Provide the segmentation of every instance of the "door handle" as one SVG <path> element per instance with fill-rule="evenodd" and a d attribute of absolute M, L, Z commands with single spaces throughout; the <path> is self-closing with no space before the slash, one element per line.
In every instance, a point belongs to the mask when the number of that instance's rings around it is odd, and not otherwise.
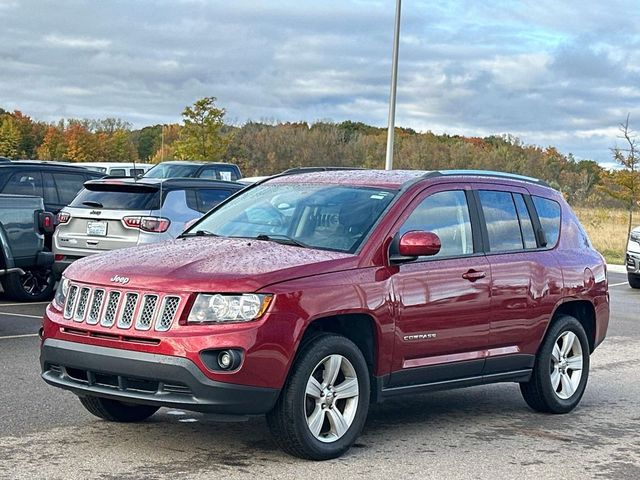
<path fill-rule="evenodd" d="M 473 269 L 470 269 L 469 271 L 463 274 L 462 273 L 462 278 L 468 280 L 472 282 L 476 282 L 475 281 L 486 277 L 486 273 L 482 271 L 477 271 Z"/>

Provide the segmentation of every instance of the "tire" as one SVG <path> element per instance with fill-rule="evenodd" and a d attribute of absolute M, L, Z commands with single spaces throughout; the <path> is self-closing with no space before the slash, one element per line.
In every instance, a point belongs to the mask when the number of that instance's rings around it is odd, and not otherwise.
<path fill-rule="evenodd" d="M 636 289 L 640 289 L 640 275 L 629 273 L 627 274 L 628 280 L 628 282 L 631 288 Z"/>
<path fill-rule="evenodd" d="M 588 340 L 583 327 L 576 318 L 566 315 L 562 315 L 552 324 L 537 354 L 531 380 L 520 384 L 521 392 L 527 404 L 533 409 L 540 412 L 557 414 L 568 413 L 578 405 L 584 393 L 588 379 L 590 360 L 590 352 Z M 567 351 L 565 346 L 570 347 Z"/>
<path fill-rule="evenodd" d="M 17 273 L 13 273 L 4 277 L 2 283 L 6 294 L 10 299 L 23 302 L 37 302 L 51 299 L 53 295 L 55 282 L 56 281 L 51 269 L 36 268 L 34 269 L 25 271 L 25 275 L 21 275 Z"/>
<path fill-rule="evenodd" d="M 274 409 L 267 414 L 267 422 L 275 441 L 285 452 L 304 459 L 315 460 L 325 460 L 339 457 L 349 449 L 358 437 L 365 423 L 369 407 L 370 387 L 369 371 L 362 352 L 354 343 L 344 337 L 325 333 L 313 339 L 302 346 Z"/>
<path fill-rule="evenodd" d="M 93 415 L 107 421 L 127 423 L 138 422 L 145 420 L 154 414 L 160 408 L 155 406 L 129 404 L 114 400 L 97 397 L 87 396 L 78 397 L 83 406 Z"/>

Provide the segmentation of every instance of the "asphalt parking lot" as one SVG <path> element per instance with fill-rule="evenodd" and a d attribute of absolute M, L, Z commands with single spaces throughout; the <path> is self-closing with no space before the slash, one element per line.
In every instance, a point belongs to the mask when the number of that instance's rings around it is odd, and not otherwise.
<path fill-rule="evenodd" d="M 335 478 L 542 479 L 640 478 L 640 292 L 629 288 L 624 274 L 610 273 L 612 309 L 608 338 L 593 356 L 589 385 L 579 409 L 565 416 L 549 416 L 532 412 L 523 401 L 516 384 L 504 384 L 400 398 L 372 407 L 364 432 L 355 447 L 343 458 L 319 464 L 292 458 L 279 451 L 270 437 L 263 418 L 239 418 L 204 415 L 163 409 L 145 423 L 129 425 L 104 423 L 86 412 L 72 394 L 47 386 L 39 377 L 37 332 L 45 304 L 16 304 L 0 298 L 0 479 L 55 479 L 274 478 Z"/>

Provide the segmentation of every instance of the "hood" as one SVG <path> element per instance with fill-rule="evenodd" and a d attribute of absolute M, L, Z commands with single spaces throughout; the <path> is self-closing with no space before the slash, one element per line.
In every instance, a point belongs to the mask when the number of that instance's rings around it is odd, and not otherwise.
<path fill-rule="evenodd" d="M 145 246 L 122 249 L 83 258 L 73 263 L 65 272 L 65 276 L 71 280 L 95 285 L 112 286 L 162 292 L 254 292 L 267 285 L 295 278 L 357 268 L 359 257 L 351 254 L 291 246 L 265 241 L 208 237 L 191 237 Z"/>

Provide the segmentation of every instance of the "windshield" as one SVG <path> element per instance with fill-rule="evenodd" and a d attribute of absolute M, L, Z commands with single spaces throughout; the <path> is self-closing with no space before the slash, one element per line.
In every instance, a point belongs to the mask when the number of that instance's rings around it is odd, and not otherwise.
<path fill-rule="evenodd" d="M 170 164 L 169 164 L 159 164 L 146 172 L 143 176 L 146 178 L 185 178 L 192 177 L 201 166 L 201 165 Z"/>
<path fill-rule="evenodd" d="M 317 184 L 267 184 L 257 186 L 234 198 L 190 228 L 186 234 L 208 234 L 227 237 L 256 238 L 314 248 L 354 253 L 381 214 L 391 201 L 395 192 L 372 188 Z"/>

